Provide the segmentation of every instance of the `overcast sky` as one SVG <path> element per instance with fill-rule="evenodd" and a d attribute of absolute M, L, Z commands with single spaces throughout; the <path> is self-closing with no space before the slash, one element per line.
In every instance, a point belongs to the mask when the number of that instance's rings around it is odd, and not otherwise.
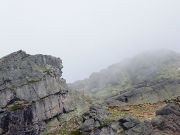
<path fill-rule="evenodd" d="M 153 49 L 164 48 L 168 48 L 173 50 L 180 51 L 180 0 L 0 0 L 0 57 L 1 57 L 17 50 L 22 49 L 31 54 L 48 54 L 59 57 L 63 60 L 64 69 L 63 70 L 63 77 L 69 82 L 70 82 L 88 77 L 92 72 L 97 71 L 121 60 L 127 57 L 131 57 L 143 51 Z"/>

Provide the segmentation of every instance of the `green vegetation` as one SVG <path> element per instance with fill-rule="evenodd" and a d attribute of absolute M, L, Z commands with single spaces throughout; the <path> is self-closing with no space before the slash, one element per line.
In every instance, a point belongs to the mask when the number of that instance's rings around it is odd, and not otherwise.
<path fill-rule="evenodd" d="M 45 135 L 87 135 L 87 133 L 83 133 L 79 130 L 70 131 L 62 130 L 58 130 L 60 131 L 55 131 L 55 133 L 42 134 Z"/>
<path fill-rule="evenodd" d="M 108 122 L 104 122 L 106 123 L 100 125 L 98 128 L 99 129 L 101 129 L 108 126 Z"/>
<path fill-rule="evenodd" d="M 13 105 L 8 107 L 9 112 L 10 111 L 14 111 L 22 109 L 24 109 L 25 105 L 21 104 L 15 104 Z"/>
<path fill-rule="evenodd" d="M 180 79 L 180 69 L 179 71 L 180 66 L 180 62 L 176 62 L 178 63 L 173 63 L 168 65 L 164 65 L 161 70 L 161 71 L 157 77 L 154 79 L 158 79 L 156 80 L 163 78 L 178 79 Z"/>
<path fill-rule="evenodd" d="M 47 75 L 51 75 L 51 69 L 47 69 L 42 72 L 45 73 Z"/>
<path fill-rule="evenodd" d="M 27 82 L 29 83 L 33 83 L 41 81 L 38 79 L 29 79 L 28 77 Z"/>
<path fill-rule="evenodd" d="M 156 82 L 160 81 L 165 78 L 172 80 L 176 79 L 180 79 L 180 54 L 178 54 L 172 51 L 165 50 L 161 50 L 159 51 L 151 52 L 147 52 L 143 54 L 138 55 L 135 57 L 131 59 L 127 59 L 126 61 L 122 61 L 121 63 L 115 64 L 111 66 L 106 69 L 104 69 L 99 72 L 94 73 L 87 79 L 80 81 L 78 81 L 72 84 L 69 84 L 69 88 L 77 90 L 82 91 L 82 90 L 87 92 L 87 95 L 91 95 L 91 97 L 95 99 L 99 97 L 101 101 L 102 100 L 113 95 L 119 94 L 121 91 L 126 90 L 130 88 L 132 88 L 136 85 L 145 81 Z"/>
<path fill-rule="evenodd" d="M 34 63 L 31 63 L 33 70 L 43 73 L 44 69 L 45 68 L 41 67 Z"/>
<path fill-rule="evenodd" d="M 23 101 L 17 101 L 13 104 L 8 106 L 7 109 L 7 110 L 11 111 L 20 110 L 26 108 L 28 106 L 34 105 L 36 102 L 34 101 L 29 102 Z"/>
<path fill-rule="evenodd" d="M 44 74 L 48 75 L 52 75 L 52 67 L 50 65 L 46 65 L 44 70 L 43 71 Z"/>
<path fill-rule="evenodd" d="M 37 102 L 34 101 L 30 101 L 32 102 L 29 104 L 33 105 Z"/>
<path fill-rule="evenodd" d="M 14 88 L 16 87 L 10 84 L 6 84 L 6 88 L 12 90 L 16 89 Z"/>
<path fill-rule="evenodd" d="M 79 130 L 75 130 L 77 131 L 70 131 L 70 134 L 68 135 L 82 135 L 82 132 Z"/>
<path fill-rule="evenodd" d="M 20 63 L 21 65 L 20 61 L 19 61 L 15 62 L 15 64 L 16 68 L 20 67 Z"/>

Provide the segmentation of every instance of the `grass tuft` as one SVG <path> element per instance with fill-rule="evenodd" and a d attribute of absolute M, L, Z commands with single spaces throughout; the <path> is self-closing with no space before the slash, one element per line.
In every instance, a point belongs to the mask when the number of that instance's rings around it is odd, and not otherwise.
<path fill-rule="evenodd" d="M 25 106 L 20 104 L 15 104 L 13 105 L 8 107 L 9 112 L 10 111 L 14 111 L 17 110 L 24 109 Z"/>

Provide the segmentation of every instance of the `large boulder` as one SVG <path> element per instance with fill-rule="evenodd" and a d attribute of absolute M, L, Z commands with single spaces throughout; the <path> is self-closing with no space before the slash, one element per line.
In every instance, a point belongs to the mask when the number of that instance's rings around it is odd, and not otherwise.
<path fill-rule="evenodd" d="M 82 123 L 81 130 L 84 131 L 90 131 L 94 129 L 95 128 L 99 127 L 104 124 L 105 124 L 105 122 L 108 118 L 109 113 L 108 112 L 108 111 L 99 106 L 91 106 L 88 112 L 87 112 L 82 115 L 82 119 L 83 125 Z"/>
<path fill-rule="evenodd" d="M 62 72 L 62 63 L 61 59 L 46 55 L 30 55 L 20 50 L 0 59 L 0 134 L 12 135 L 39 135 L 46 127 L 46 123 L 53 118 L 58 116 L 64 113 L 67 113 L 73 109 L 70 102 L 71 102 L 70 98 L 65 80 L 61 78 Z"/>
<path fill-rule="evenodd" d="M 160 134 L 167 135 L 176 134 L 174 133 L 180 134 L 180 106 L 172 103 L 170 103 L 163 107 L 158 110 L 157 109 L 156 116 L 156 117 L 152 119 L 152 125 L 154 126 L 155 130 L 154 129 L 154 134 Z"/>

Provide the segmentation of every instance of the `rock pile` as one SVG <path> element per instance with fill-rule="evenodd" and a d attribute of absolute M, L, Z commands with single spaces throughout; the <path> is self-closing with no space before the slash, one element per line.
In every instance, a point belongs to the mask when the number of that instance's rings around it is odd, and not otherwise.
<path fill-rule="evenodd" d="M 91 135 L 151 135 L 151 134 L 153 130 L 153 129 L 150 123 L 146 122 L 140 122 L 139 120 L 135 119 L 130 116 L 128 116 L 126 117 L 121 119 L 108 125 L 109 126 L 104 127 L 101 129 L 96 130 L 91 132 Z"/>
<path fill-rule="evenodd" d="M 158 110 L 157 110 L 155 119 L 154 117 L 151 122 L 140 122 L 139 120 L 135 119 L 130 116 L 122 118 L 119 120 L 115 122 L 113 122 L 101 128 L 92 130 L 90 134 L 91 135 L 179 135 L 180 133 L 180 108 L 179 104 L 171 103 L 163 107 Z"/>

